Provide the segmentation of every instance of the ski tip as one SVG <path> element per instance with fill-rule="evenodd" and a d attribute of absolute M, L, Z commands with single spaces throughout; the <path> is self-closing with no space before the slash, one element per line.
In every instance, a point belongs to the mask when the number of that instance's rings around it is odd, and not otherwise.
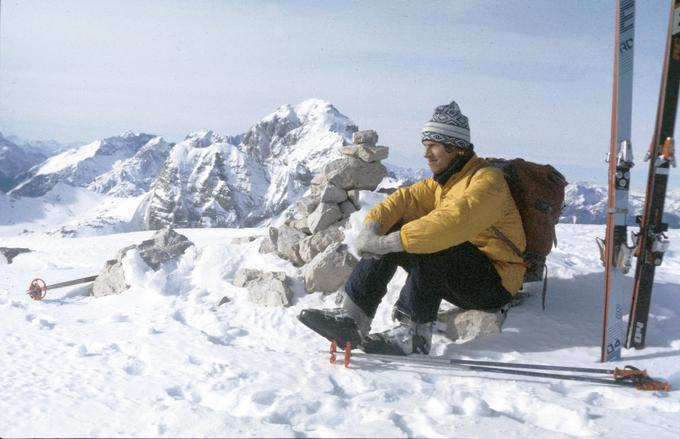
<path fill-rule="evenodd" d="M 667 381 L 660 380 L 648 379 L 636 385 L 636 389 L 643 391 L 656 391 L 669 392 L 671 387 Z"/>

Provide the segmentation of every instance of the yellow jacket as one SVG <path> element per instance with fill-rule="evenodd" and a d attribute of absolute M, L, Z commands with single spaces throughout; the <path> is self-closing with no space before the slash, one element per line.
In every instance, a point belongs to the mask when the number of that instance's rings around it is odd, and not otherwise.
<path fill-rule="evenodd" d="M 521 286 L 526 268 L 521 258 L 504 242 L 496 236 L 490 226 L 495 226 L 521 250 L 525 251 L 526 241 L 520 216 L 501 170 L 490 167 L 482 167 L 486 162 L 474 154 L 461 171 L 453 175 L 443 187 L 431 178 L 397 190 L 369 211 L 364 221 L 377 221 L 381 226 L 380 233 L 384 234 L 398 222 L 403 222 L 400 235 L 405 252 L 421 254 L 434 253 L 469 241 L 483 252 L 493 263 L 506 290 L 515 295 Z"/>

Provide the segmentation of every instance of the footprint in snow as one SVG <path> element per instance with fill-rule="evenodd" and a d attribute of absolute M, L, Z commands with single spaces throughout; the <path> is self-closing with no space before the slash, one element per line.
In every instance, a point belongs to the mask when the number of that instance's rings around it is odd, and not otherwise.
<path fill-rule="evenodd" d="M 41 318 L 39 321 L 39 325 L 41 329 L 53 330 L 56 325 L 56 322 Z"/>
<path fill-rule="evenodd" d="M 127 374 L 132 375 L 139 375 L 143 374 L 146 368 L 146 364 L 141 360 L 137 358 L 132 357 L 128 359 L 128 361 L 123 369 Z"/>
<path fill-rule="evenodd" d="M 174 386 L 166 389 L 166 394 L 176 400 L 187 400 L 193 403 L 199 403 L 203 400 L 200 395 L 190 389 L 188 395 L 184 391 L 181 386 Z"/>
<path fill-rule="evenodd" d="M 191 355 L 188 358 L 188 362 L 193 365 L 199 366 L 203 364 L 203 361 L 198 357 Z"/>
<path fill-rule="evenodd" d="M 26 321 L 38 326 L 40 330 L 41 329 L 52 330 L 56 325 L 55 321 L 49 317 L 39 317 L 34 314 L 27 314 L 25 317 Z"/>
<path fill-rule="evenodd" d="M 251 400 L 256 403 L 261 405 L 265 405 L 269 406 L 273 403 L 276 397 L 276 390 L 265 390 L 263 391 L 257 391 L 251 396 Z"/>
<path fill-rule="evenodd" d="M 166 393 L 171 397 L 177 400 L 184 399 L 184 394 L 180 386 L 175 386 L 166 389 Z"/>
<path fill-rule="evenodd" d="M 21 309 L 25 309 L 27 308 L 27 304 L 21 301 L 13 300 L 11 302 L 11 306 L 15 308 Z"/>
<path fill-rule="evenodd" d="M 121 313 L 116 313 L 108 317 L 108 321 L 114 323 L 120 323 L 129 322 L 130 320 L 129 316 Z"/>

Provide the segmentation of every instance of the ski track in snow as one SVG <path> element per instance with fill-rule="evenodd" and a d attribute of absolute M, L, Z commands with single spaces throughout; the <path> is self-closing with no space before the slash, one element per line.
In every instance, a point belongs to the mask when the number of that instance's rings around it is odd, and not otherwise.
<path fill-rule="evenodd" d="M 48 291 L 44 302 L 31 301 L 24 293 L 30 280 L 40 274 L 49 284 L 95 274 L 120 248 L 149 238 L 152 232 L 71 238 L 35 234 L 2 237 L 2 246 L 31 248 L 34 252 L 17 256 L 12 265 L 0 265 L 0 329 L 3 342 L 0 348 L 0 436 L 101 436 L 430 437 L 636 437 L 677 438 L 680 430 L 680 393 L 676 390 L 666 394 L 584 383 L 476 373 L 454 369 L 368 363 L 357 358 L 349 369 L 328 363 L 327 342 L 299 325 L 295 317 L 303 307 L 333 306 L 334 295 L 305 294 L 299 281 L 294 284 L 294 305 L 287 308 L 266 308 L 249 304 L 246 291 L 230 284 L 239 267 L 285 270 L 289 277 L 298 277 L 300 271 L 276 257 L 257 253 L 260 240 L 241 245 L 229 244 L 233 237 L 266 234 L 266 229 L 178 230 L 196 243 L 176 265 L 168 264 L 157 272 L 148 271 L 135 251 L 123 260 L 131 289 L 120 295 L 94 299 L 86 285 Z M 599 367 L 603 272 L 593 238 L 604 234 L 604 226 L 558 225 L 559 246 L 549 257 L 549 289 L 545 313 L 541 311 L 539 291 L 511 311 L 501 334 L 467 342 L 448 342 L 441 334 L 435 336 L 432 355 L 504 361 Z M 669 232 L 672 243 L 663 265 L 657 271 L 646 349 L 623 352 L 624 360 L 616 365 L 635 364 L 671 381 L 672 386 L 680 389 L 680 312 L 677 304 L 680 282 L 679 230 Z M 374 331 L 389 327 L 389 311 L 406 274 L 399 270 L 376 316 Z M 224 295 L 232 301 L 217 307 Z"/>

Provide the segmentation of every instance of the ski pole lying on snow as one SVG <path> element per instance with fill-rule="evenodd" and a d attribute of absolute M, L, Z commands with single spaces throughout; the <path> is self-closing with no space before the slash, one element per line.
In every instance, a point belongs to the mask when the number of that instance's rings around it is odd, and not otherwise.
<path fill-rule="evenodd" d="M 26 293 L 33 299 L 39 301 L 45 297 L 48 289 L 53 289 L 65 287 L 94 281 L 97 277 L 97 275 L 63 282 L 50 285 L 47 285 L 43 279 L 37 278 L 32 280 Z"/>
<path fill-rule="evenodd" d="M 351 345 L 346 345 L 344 351 L 344 367 L 349 367 L 352 358 L 375 362 L 408 364 L 435 367 L 447 367 L 476 372 L 494 373 L 587 382 L 611 385 L 619 385 L 633 387 L 639 390 L 658 391 L 670 391 L 670 385 L 666 381 L 654 379 L 648 376 L 647 372 L 632 366 L 626 366 L 622 369 L 600 369 L 547 365 L 500 362 L 428 357 L 424 356 L 402 356 L 378 354 L 356 353 L 351 353 Z M 335 363 L 337 347 L 336 343 L 331 343 L 331 363 Z M 602 378 L 590 375 L 609 375 L 610 379 Z M 546 371 L 558 371 L 566 373 L 550 373 Z"/>

